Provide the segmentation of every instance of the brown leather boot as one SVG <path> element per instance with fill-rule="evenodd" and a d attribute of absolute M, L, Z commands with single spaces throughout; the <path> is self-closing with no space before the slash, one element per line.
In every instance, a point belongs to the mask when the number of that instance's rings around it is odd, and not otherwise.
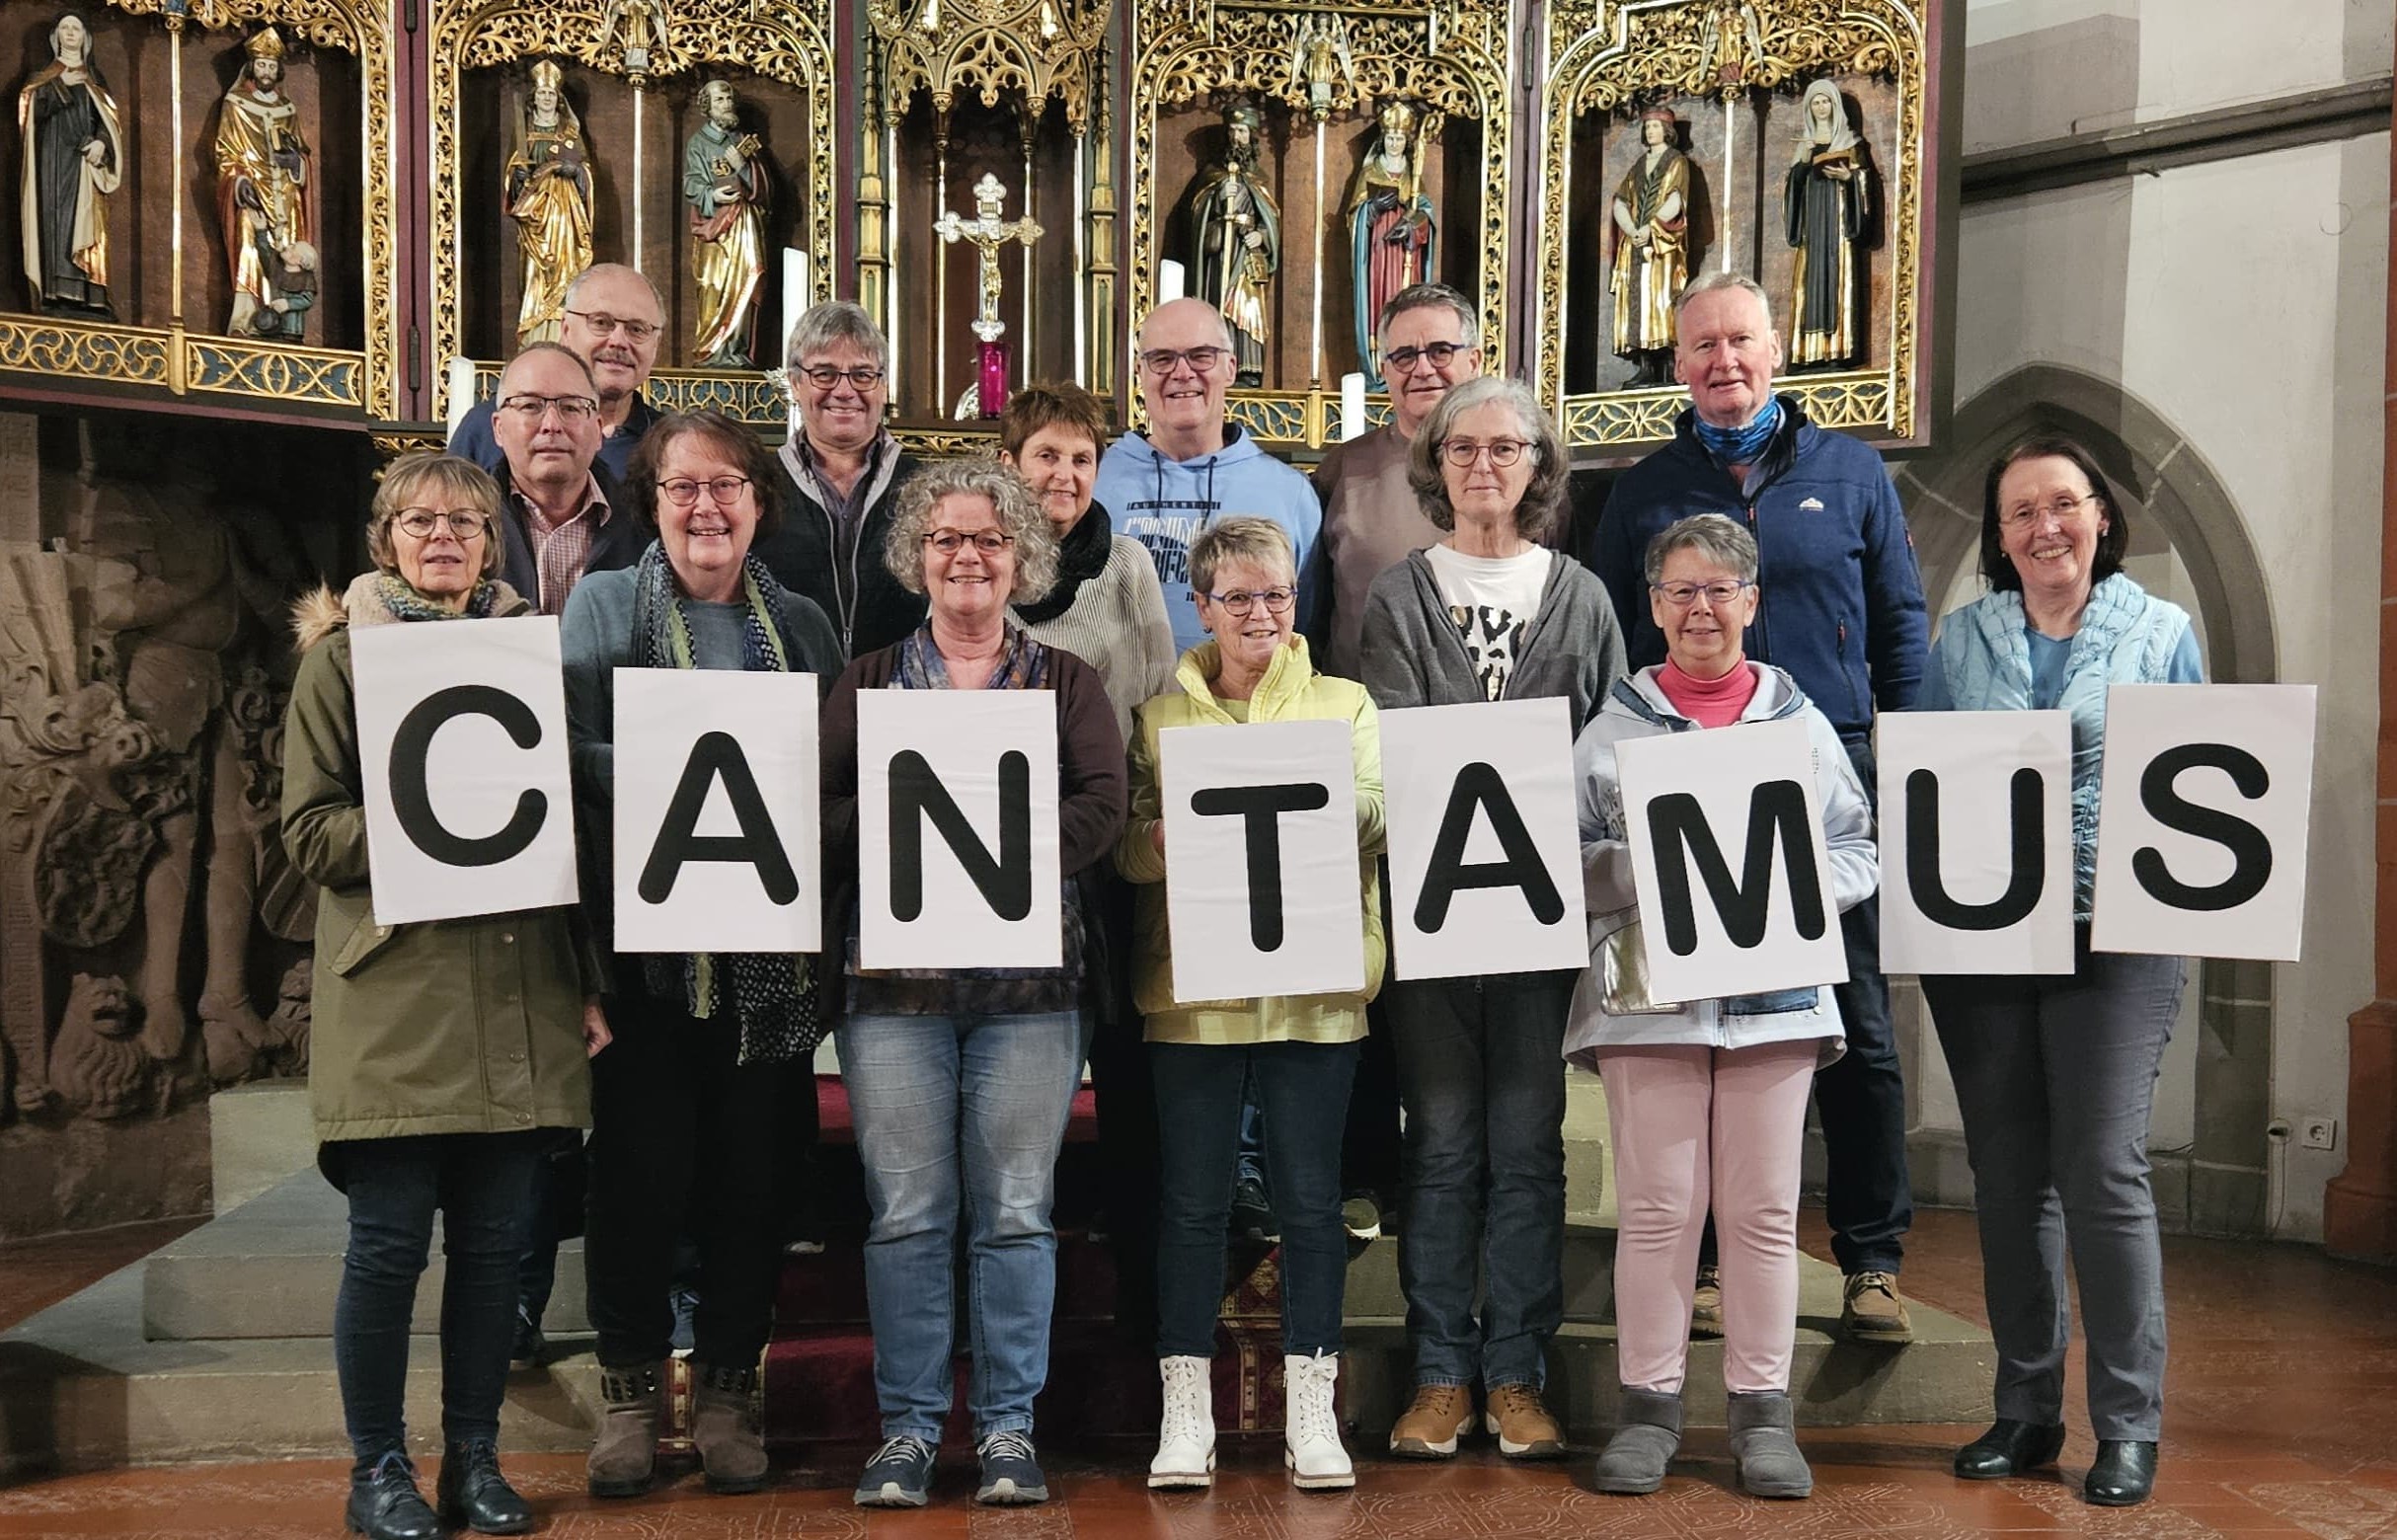
<path fill-rule="evenodd" d="M 594 1498 L 637 1497 L 649 1491 L 656 1480 L 657 1442 L 663 1410 L 662 1363 L 651 1363 L 628 1368 L 601 1368 L 603 1409 L 600 1424 L 587 1463 L 587 1489 Z"/>
<path fill-rule="evenodd" d="M 724 1496 L 753 1492 L 765 1485 L 769 1471 L 756 1403 L 756 1369 L 738 1368 L 693 1363 L 692 1439 L 701 1456 L 708 1490 Z"/>

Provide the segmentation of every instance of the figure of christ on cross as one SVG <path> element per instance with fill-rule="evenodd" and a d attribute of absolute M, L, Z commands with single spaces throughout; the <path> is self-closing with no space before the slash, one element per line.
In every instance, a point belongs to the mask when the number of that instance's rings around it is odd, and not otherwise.
<path fill-rule="evenodd" d="M 1043 228 L 1029 217 L 1007 222 L 999 216 L 1006 190 L 994 177 L 986 172 L 973 187 L 977 215 L 966 220 L 954 209 L 943 214 L 933 226 L 946 242 L 969 241 L 978 251 L 979 310 L 971 331 L 985 343 L 995 342 L 1006 330 L 997 310 L 1001 291 L 1000 254 L 1003 247 L 1017 241 L 1028 247 L 1043 237 Z"/>

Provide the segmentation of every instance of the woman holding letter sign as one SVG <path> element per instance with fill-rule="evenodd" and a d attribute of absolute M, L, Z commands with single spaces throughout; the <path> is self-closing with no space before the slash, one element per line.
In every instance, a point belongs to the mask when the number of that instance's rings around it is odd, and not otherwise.
<path fill-rule="evenodd" d="M 2154 1084 L 2183 991 L 2184 959 L 2093 953 L 2089 948 L 2107 691 L 2112 684 L 2203 682 L 2203 665 L 2186 611 L 2149 595 L 2121 570 L 2130 532 L 2103 471 L 2080 444 L 2048 436 L 2011 448 L 1987 474 L 1980 568 L 1993 591 L 1944 618 L 1915 710 L 2065 710 L 2072 721 L 2076 967 L 2068 976 L 1924 976 L 1924 989 L 1957 1091 L 1973 1174 L 1990 1324 L 1998 1358 L 1994 1426 L 1955 1455 L 1955 1473 L 1973 1480 L 2007 1477 L 2054 1462 L 2060 1451 L 2068 1320 L 2064 1261 L 2069 1242 L 2087 1343 L 2089 1409 L 2098 1449 L 2083 1491 L 2098 1505 L 2131 1505 L 2148 1498 L 2154 1479 L 2166 1347 L 2158 1230 L 2146 1151 Z"/>
<path fill-rule="evenodd" d="M 1404 1115 L 1405 1215 L 1398 1244 L 1415 1356 L 1415 1399 L 1389 1435 L 1392 1452 L 1416 1458 L 1449 1458 L 1472 1421 L 1474 1383 L 1487 1387 L 1486 1423 L 1507 1457 L 1551 1459 L 1564 1454 L 1563 1431 L 1542 1402 L 1546 1346 L 1563 1320 L 1565 1077 L 1559 1058 L 1576 971 L 1392 981 L 1384 1005 L 1392 1024 Z M 1414 438 L 1408 475 L 1424 513 L 1446 537 L 1383 573 L 1370 586 L 1362 636 L 1365 682 L 1379 710 L 1562 696 L 1575 734 L 1625 669 L 1625 647 L 1605 588 L 1587 569 L 1539 545 L 1562 512 L 1569 464 L 1548 415 L 1522 382 L 1488 376 L 1448 390 Z M 1477 1264 L 1484 1280 L 1482 1320 L 1474 1320 Z"/>
<path fill-rule="evenodd" d="M 1795 1441 L 1789 1389 L 1798 1303 L 1797 1210 L 1804 1119 L 1816 1070 L 1845 1051 L 1840 1018 L 1827 985 L 1678 1003 L 1651 1000 L 1615 746 L 1627 739 L 1799 718 L 1811 733 L 1833 898 L 1842 911 L 1871 895 L 1878 881 L 1871 810 L 1835 730 L 1783 670 L 1745 659 L 1742 637 L 1758 606 L 1756 543 L 1740 523 L 1717 513 L 1681 518 L 1652 539 L 1644 559 L 1653 618 L 1666 641 L 1667 660 L 1619 682 L 1577 741 L 1575 756 L 1592 962 L 1575 991 L 1566 1053 L 1602 1075 L 1613 1132 L 1620 1225 L 1615 1267 L 1620 1393 L 1617 1427 L 1595 1468 L 1598 1490 L 1625 1495 L 1658 1491 L 1678 1441 L 1699 1235 L 1712 1208 L 1720 1232 L 1728 1420 L 1740 1487 L 1755 1497 L 1805 1498 L 1813 1475 Z"/>
<path fill-rule="evenodd" d="M 1343 1125 L 1369 1001 L 1382 977 L 1384 952 L 1377 866 L 1387 838 L 1376 707 L 1361 686 L 1315 673 L 1305 641 L 1293 634 L 1296 566 L 1287 533 L 1270 519 L 1234 515 L 1209 526 L 1190 546 L 1190 575 L 1201 624 L 1215 637 L 1184 654 L 1174 690 L 1143 704 L 1131 747 L 1132 808 L 1116 860 L 1138 890 L 1136 1002 L 1143 1013 L 1158 1105 L 1162 1152 L 1158 1351 L 1164 1396 L 1160 1445 L 1148 1478 L 1151 1488 L 1211 1487 L 1215 1460 L 1210 1373 L 1232 1202 L 1244 1078 L 1253 1076 L 1266 1121 L 1265 1155 L 1280 1220 L 1286 1399 L 1285 1463 L 1299 1489 L 1351 1488 L 1354 1479 L 1334 1413 L 1348 1251 L 1341 1213 Z M 1351 724 L 1365 969 L 1362 992 L 1184 1003 L 1174 999 L 1159 734 L 1175 727 L 1326 720 Z"/>
<path fill-rule="evenodd" d="M 653 1485 L 673 1316 L 668 1296 L 676 1243 L 687 1234 L 697 1246 L 701 1268 L 694 1324 L 692 1433 L 712 1492 L 750 1492 L 764 1484 L 769 1468 L 752 1403 L 757 1362 L 767 1340 L 781 1256 L 782 1177 L 815 1131 L 812 1053 L 824 1029 L 815 958 L 789 954 L 618 955 L 613 967 L 617 1045 L 596 1065 L 585 1266 L 605 1409 L 586 1472 L 594 1497 L 638 1496 Z M 586 575 L 570 595 L 561 630 L 588 912 L 612 913 L 615 669 L 624 667 L 833 674 L 842 653 L 829 621 L 812 601 L 786 591 L 749 550 L 781 522 L 780 475 L 753 432 L 714 413 L 667 415 L 645 433 L 626 475 L 632 514 L 657 534 L 634 568 Z"/>
<path fill-rule="evenodd" d="M 929 599 L 928 621 L 905 640 L 857 659 L 838 679 L 826 707 L 821 739 L 826 868 L 854 879 L 858 864 L 858 693 L 867 690 L 1036 690 L 1052 694 L 1057 727 L 1063 941 L 1061 966 L 865 970 L 857 965 L 858 904 L 843 902 L 826 937 L 846 936 L 845 1010 L 836 1034 L 871 1211 L 864 1261 L 885 1441 L 868 1463 L 853 1496 L 861 1506 L 920 1506 L 927 1502 L 938 1441 L 953 1399 L 952 1309 L 961 1193 L 965 1201 L 973 1374 L 968 1395 L 980 1471 L 975 1498 L 985 1503 L 1033 1503 L 1048 1498 L 1032 1437 L 1035 1399 L 1045 1382 L 1055 1279 L 1053 1173 L 1082 1065 L 1081 1013 L 1105 972 L 1099 919 L 1088 912 L 1083 883 L 1117 840 L 1125 811 L 1122 741 L 1097 669 L 1025 634 L 1008 608 L 1043 597 L 1057 578 L 1057 543 L 1023 480 L 992 461 L 928 464 L 904 485 L 882 557 L 897 582 Z"/>
<path fill-rule="evenodd" d="M 374 497 L 365 540 L 377 567 L 339 596 L 321 588 L 294 613 L 302 658 L 286 720 L 282 837 L 295 868 L 320 886 L 310 1096 L 323 1172 L 348 1198 L 348 1239 L 335 1316 L 335 1357 L 354 1459 L 346 1524 L 375 1540 L 430 1540 L 447 1523 L 493 1534 L 528 1530 L 533 1514 L 499 1471 L 496 1446 L 515 1318 L 516 1269 L 548 1130 L 588 1125 L 591 1087 L 585 1061 L 610 1041 L 598 996 L 600 967 L 571 909 L 557 908 L 388 926 L 375 920 L 350 658 L 350 633 L 366 625 L 526 615 L 531 606 L 495 576 L 503 566 L 497 484 L 469 460 L 419 452 L 395 461 Z M 435 1512 L 422 1501 L 405 1448 L 403 1408 L 413 1308 L 437 1207 L 442 1213 L 447 1271 L 441 1315 L 443 1443 Z"/>

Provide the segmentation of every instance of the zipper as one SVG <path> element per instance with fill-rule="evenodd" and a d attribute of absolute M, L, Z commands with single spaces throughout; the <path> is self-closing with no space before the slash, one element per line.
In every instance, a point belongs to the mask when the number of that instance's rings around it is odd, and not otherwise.
<path fill-rule="evenodd" d="M 1754 660 L 1770 663 L 1772 659 L 1769 638 L 1765 623 L 1765 602 L 1759 593 L 1755 615 L 1750 626 L 1755 638 Z M 1758 575 L 1761 578 L 1761 535 L 1757 519 L 1757 501 L 1747 500 L 1744 503 L 1745 522 L 1751 538 L 1758 550 Z"/>

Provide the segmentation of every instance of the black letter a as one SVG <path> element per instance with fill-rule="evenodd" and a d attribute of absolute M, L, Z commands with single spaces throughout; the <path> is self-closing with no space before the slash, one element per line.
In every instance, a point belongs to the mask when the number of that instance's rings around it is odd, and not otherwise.
<path fill-rule="evenodd" d="M 744 863 L 754 867 L 766 896 L 777 905 L 791 904 L 799 894 L 798 878 L 777 834 L 750 768 L 737 741 L 729 733 L 711 731 L 698 737 L 668 805 L 659 832 L 636 887 L 644 903 L 662 904 L 670 895 L 682 866 L 689 861 Z M 740 832 L 734 836 L 698 836 L 694 830 L 712 783 L 721 775 Z"/>
<path fill-rule="evenodd" d="M 1528 833 L 1519 812 L 1499 773 L 1488 763 L 1476 762 L 1464 766 L 1458 774 L 1430 859 L 1415 915 L 1416 929 L 1426 933 L 1437 932 L 1445 923 L 1453 897 L 1458 890 L 1508 886 L 1519 888 L 1534 918 L 1542 925 L 1553 925 L 1564 917 L 1565 905 Z M 1477 807 L 1486 810 L 1505 857 L 1502 861 L 1467 865 L 1462 862 Z"/>
<path fill-rule="evenodd" d="M 1696 950 L 1697 936 L 1687 861 L 1694 858 L 1728 937 L 1736 947 L 1752 948 L 1761 942 L 1768 920 L 1773 849 L 1777 839 L 1783 845 L 1796 929 L 1804 940 L 1818 940 L 1828 929 L 1819 876 L 1808 838 L 1804 789 L 1794 780 L 1781 780 L 1756 785 L 1751 796 L 1742 877 L 1736 885 L 1695 796 L 1685 793 L 1666 794 L 1650 803 L 1648 813 L 1668 947 L 1675 956 L 1687 957 Z"/>
<path fill-rule="evenodd" d="M 890 906 L 895 919 L 910 923 L 922 915 L 924 891 L 921 822 L 929 819 L 991 909 L 1003 920 L 1022 921 L 1032 910 L 1030 769 L 1028 757 L 1018 750 L 1001 754 L 998 764 L 999 809 L 999 854 L 996 861 L 921 753 L 908 749 L 893 755 L 889 772 L 891 862 Z"/>

